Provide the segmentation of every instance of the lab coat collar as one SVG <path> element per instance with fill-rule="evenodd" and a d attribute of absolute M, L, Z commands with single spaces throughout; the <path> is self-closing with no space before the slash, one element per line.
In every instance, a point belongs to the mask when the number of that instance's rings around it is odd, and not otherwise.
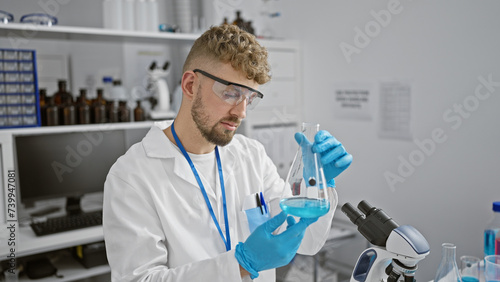
<path fill-rule="evenodd" d="M 167 121 L 155 122 L 150 130 L 143 140 L 143 145 L 146 155 L 151 158 L 170 159 L 174 159 L 174 173 L 191 184 L 199 188 L 199 186 L 192 172 L 188 163 L 184 158 L 178 147 L 171 142 L 164 133 L 163 130 L 171 125 L 173 121 Z M 224 180 L 227 189 L 229 184 L 234 183 L 233 175 L 235 162 L 236 158 L 234 153 L 234 149 L 232 145 L 233 140 L 231 143 L 223 147 L 219 147 L 219 151 L 222 165 Z M 215 199 L 216 197 L 214 191 L 211 189 L 207 189 L 207 195 Z M 171 148 L 166 147 L 171 145 Z"/>
<path fill-rule="evenodd" d="M 169 146 L 171 143 L 170 141 L 164 133 L 163 130 L 172 124 L 173 121 L 162 121 L 160 122 L 155 122 L 150 130 L 143 140 L 143 146 L 145 150 L 146 155 L 151 158 L 175 158 L 174 150 L 166 150 L 165 146 Z"/>

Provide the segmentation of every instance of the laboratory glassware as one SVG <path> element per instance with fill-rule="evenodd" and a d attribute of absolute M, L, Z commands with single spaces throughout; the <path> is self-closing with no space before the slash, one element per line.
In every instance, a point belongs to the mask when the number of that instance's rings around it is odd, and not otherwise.
<path fill-rule="evenodd" d="M 74 125 L 77 123 L 76 120 L 76 108 L 70 96 L 66 96 L 62 108 L 62 117 L 63 125 Z"/>
<path fill-rule="evenodd" d="M 442 243 L 442 257 L 435 277 L 434 282 L 460 282 L 462 281 L 456 261 L 456 245 L 449 243 Z"/>
<path fill-rule="evenodd" d="M 87 98 L 87 93 L 86 89 L 80 89 L 80 95 L 78 99 L 77 106 L 78 120 L 78 124 L 90 124 L 90 105 L 89 107 L 90 102 Z"/>
<path fill-rule="evenodd" d="M 41 124 L 42 126 L 46 126 L 47 124 L 47 116 L 46 109 L 48 105 L 47 102 L 47 92 L 45 88 L 41 88 L 39 91 L 39 100 L 40 110 Z"/>
<path fill-rule="evenodd" d="M 315 134 L 319 131 L 319 124 L 313 123 L 302 123 L 302 132 L 304 136 L 290 168 L 285 184 L 284 194 L 281 199 L 280 204 L 281 209 L 289 215 L 293 215 L 298 217 L 311 218 L 323 216 L 329 211 L 331 206 L 337 206 L 337 200 L 336 193 L 333 194 L 332 187 L 327 187 L 327 183 L 324 173 L 319 154 L 312 151 L 312 146 Z"/>
<path fill-rule="evenodd" d="M 97 91 L 97 98 L 94 99 L 92 103 L 92 119 L 94 123 L 105 123 L 106 121 L 106 101 L 104 98 L 104 93 L 102 88 L 98 88 Z"/>
<path fill-rule="evenodd" d="M 14 21 L 14 17 L 11 13 L 1 10 L 0 11 L 0 23 L 6 24 Z"/>
<path fill-rule="evenodd" d="M 137 100 L 136 102 L 137 104 L 135 108 L 134 109 L 134 121 L 144 121 L 145 119 L 145 112 L 141 105 L 141 100 Z"/>
<path fill-rule="evenodd" d="M 53 99 L 55 104 L 59 106 L 62 105 L 68 98 L 72 103 L 73 99 L 72 95 L 71 93 L 67 91 L 66 86 L 67 88 L 67 84 L 66 80 L 59 80 L 58 83 L 58 90 L 57 92 L 53 94 L 52 99 Z"/>
<path fill-rule="evenodd" d="M 57 18 L 48 14 L 42 13 L 31 13 L 33 14 L 28 14 L 24 15 L 20 18 L 20 22 L 23 23 L 27 23 L 37 25 L 50 26 L 57 25 L 58 21 Z"/>
<path fill-rule="evenodd" d="M 460 273 L 462 277 L 462 282 L 479 282 L 480 260 L 479 258 L 472 256 L 461 256 L 460 259 Z"/>
<path fill-rule="evenodd" d="M 127 105 L 127 102 L 125 101 L 119 101 L 119 105 L 118 109 L 119 113 L 119 122 L 130 122 L 130 109 Z"/>
<path fill-rule="evenodd" d="M 500 255 L 491 255 L 485 257 L 485 274 L 484 272 L 486 282 L 496 282 L 500 281 Z"/>
<path fill-rule="evenodd" d="M 484 231 L 484 256 L 500 254 L 500 240 L 499 235 L 500 237 L 500 202 L 493 202 L 492 209 L 494 213 L 493 217 L 488 223 Z M 499 242 L 496 242 L 497 239 Z"/>
<path fill-rule="evenodd" d="M 49 99 L 49 103 L 45 109 L 46 113 L 47 122 L 47 126 L 55 126 L 60 125 L 60 122 L 59 107 L 55 104 L 54 99 Z"/>

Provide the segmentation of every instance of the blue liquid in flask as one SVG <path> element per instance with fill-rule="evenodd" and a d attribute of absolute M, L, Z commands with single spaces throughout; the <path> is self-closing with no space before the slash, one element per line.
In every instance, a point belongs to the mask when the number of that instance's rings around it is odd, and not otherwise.
<path fill-rule="evenodd" d="M 462 278 L 462 282 L 479 282 L 479 279 L 474 277 L 468 276 L 463 276 Z"/>
<path fill-rule="evenodd" d="M 312 218 L 319 217 L 324 215 L 329 212 L 330 206 L 330 202 L 324 199 L 314 199 L 302 197 L 292 198 L 282 199 L 280 202 L 280 207 L 286 214 L 306 218 Z"/>

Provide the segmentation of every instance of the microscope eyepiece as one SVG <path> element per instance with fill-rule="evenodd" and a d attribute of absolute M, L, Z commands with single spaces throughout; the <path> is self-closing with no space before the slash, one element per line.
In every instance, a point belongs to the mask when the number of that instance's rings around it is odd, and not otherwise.
<path fill-rule="evenodd" d="M 392 230 L 399 226 L 396 222 L 383 211 L 372 206 L 367 202 L 363 200 L 358 205 L 359 210 L 355 208 L 349 203 L 344 204 L 341 209 L 358 228 L 358 230 L 371 244 L 384 247 L 387 239 Z"/>
<path fill-rule="evenodd" d="M 358 205 L 358 209 L 364 213 L 365 215 L 369 215 L 372 211 L 372 210 L 376 209 L 367 202 L 368 201 L 362 200 Z"/>
<path fill-rule="evenodd" d="M 354 224 L 359 226 L 360 222 L 359 220 L 360 218 L 363 219 L 365 218 L 363 214 L 361 213 L 349 203 L 347 203 L 342 206 L 341 210 L 350 220 Z"/>

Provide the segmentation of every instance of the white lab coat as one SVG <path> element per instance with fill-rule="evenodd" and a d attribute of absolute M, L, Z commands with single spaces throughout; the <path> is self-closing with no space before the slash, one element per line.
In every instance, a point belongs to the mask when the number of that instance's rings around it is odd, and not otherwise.
<path fill-rule="evenodd" d="M 111 269 L 113 281 L 211 281 L 241 281 L 239 265 L 234 255 L 235 246 L 240 242 L 244 242 L 249 234 L 248 224 L 242 206 L 245 197 L 262 191 L 266 200 L 271 206 L 271 216 L 277 215 L 281 211 L 278 204 L 284 188 L 284 181 L 280 178 L 272 161 L 265 153 L 264 147 L 258 142 L 237 134 L 229 144 L 219 148 L 225 185 L 229 225 L 225 227 L 219 181 L 217 176 L 217 193 L 210 189 L 206 189 L 210 201 L 223 232 L 229 227 L 231 240 L 231 250 L 227 251 L 217 229 L 212 220 L 202 194 L 188 163 L 178 148 L 164 134 L 162 130 L 169 126 L 172 122 L 157 122 L 151 129 L 141 142 L 132 146 L 124 156 L 120 157 L 110 170 L 105 183 L 103 211 L 103 226 L 108 258 Z M 323 245 L 329 232 L 335 207 L 331 211 L 308 228 L 298 253 L 314 255 Z M 262 271 L 256 281 L 275 281 L 275 270 Z"/>

